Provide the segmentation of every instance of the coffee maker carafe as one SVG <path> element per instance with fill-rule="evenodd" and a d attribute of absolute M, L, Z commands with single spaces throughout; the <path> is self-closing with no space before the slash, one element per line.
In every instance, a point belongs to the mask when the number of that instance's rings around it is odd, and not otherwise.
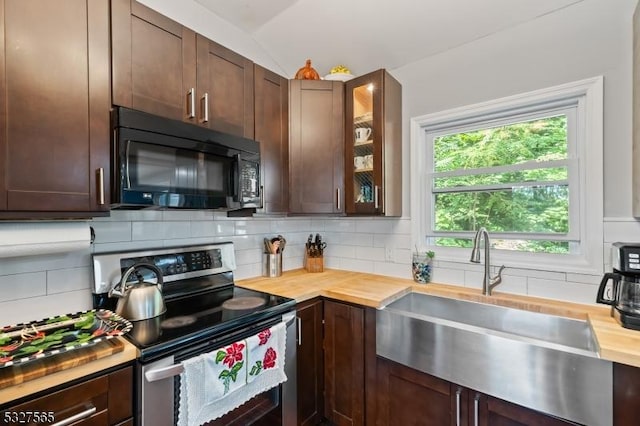
<path fill-rule="evenodd" d="M 623 327 L 633 329 L 640 330 L 640 244 L 618 242 L 612 245 L 611 257 L 613 273 L 605 273 L 599 287 L 597 298 L 597 302 L 612 305 L 612 316 L 618 320 Z M 613 286 L 608 286 L 609 280 L 612 280 Z"/>

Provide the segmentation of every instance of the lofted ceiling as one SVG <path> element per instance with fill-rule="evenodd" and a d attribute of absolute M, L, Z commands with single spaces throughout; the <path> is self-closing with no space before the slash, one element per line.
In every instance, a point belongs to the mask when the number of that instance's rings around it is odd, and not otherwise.
<path fill-rule="evenodd" d="M 282 69 L 292 76 L 309 58 L 320 75 L 326 75 L 334 65 L 345 64 L 355 76 L 379 68 L 393 69 L 534 19 L 541 16 L 586 0 L 380 0 L 374 1 L 364 0 L 195 0 L 209 10 L 247 33 L 256 40 Z"/>

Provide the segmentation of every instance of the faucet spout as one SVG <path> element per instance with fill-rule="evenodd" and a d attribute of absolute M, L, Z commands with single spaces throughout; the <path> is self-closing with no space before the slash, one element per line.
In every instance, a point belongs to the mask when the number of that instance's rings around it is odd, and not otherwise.
<path fill-rule="evenodd" d="M 501 273 L 505 267 L 503 264 L 499 269 L 497 274 L 495 277 L 491 277 L 490 272 L 490 240 L 488 231 L 483 227 L 478 229 L 475 235 L 471 255 L 470 262 L 475 263 L 481 263 L 480 258 L 480 242 L 484 240 L 484 262 L 483 289 L 483 294 L 490 296 L 494 287 L 502 282 Z"/>

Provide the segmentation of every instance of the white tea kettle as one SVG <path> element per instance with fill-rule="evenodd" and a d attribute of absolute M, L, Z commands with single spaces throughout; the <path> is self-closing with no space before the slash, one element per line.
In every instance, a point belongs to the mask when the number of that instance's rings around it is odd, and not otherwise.
<path fill-rule="evenodd" d="M 136 263 L 126 270 L 121 279 L 109 292 L 109 297 L 119 297 L 115 313 L 131 321 L 139 321 L 156 317 L 163 314 L 166 310 L 164 299 L 162 293 L 162 283 L 163 285 L 162 273 L 156 266 L 150 263 Z M 157 283 L 149 282 L 144 281 L 141 274 L 137 274 L 138 282 L 127 283 L 128 277 L 139 269 L 147 269 L 153 272 L 157 278 Z"/>

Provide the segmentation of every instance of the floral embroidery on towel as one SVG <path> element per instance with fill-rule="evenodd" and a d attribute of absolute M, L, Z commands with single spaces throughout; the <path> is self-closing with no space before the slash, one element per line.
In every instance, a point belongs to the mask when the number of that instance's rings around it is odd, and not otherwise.
<path fill-rule="evenodd" d="M 273 347 L 268 347 L 266 351 L 262 360 L 257 360 L 250 370 L 249 375 L 254 376 L 258 375 L 264 369 L 274 368 L 276 365 L 277 353 Z M 271 333 L 270 329 L 266 329 L 258 334 L 259 346 L 266 345 L 271 337 Z"/>
<path fill-rule="evenodd" d="M 242 368 L 244 364 L 243 357 L 243 351 L 245 344 L 237 342 L 230 345 L 223 350 L 219 350 L 216 355 L 216 365 L 221 363 L 228 365 L 229 369 L 222 370 L 218 377 L 224 383 L 224 394 L 228 393 L 231 383 L 231 381 L 236 382 L 238 373 Z"/>

